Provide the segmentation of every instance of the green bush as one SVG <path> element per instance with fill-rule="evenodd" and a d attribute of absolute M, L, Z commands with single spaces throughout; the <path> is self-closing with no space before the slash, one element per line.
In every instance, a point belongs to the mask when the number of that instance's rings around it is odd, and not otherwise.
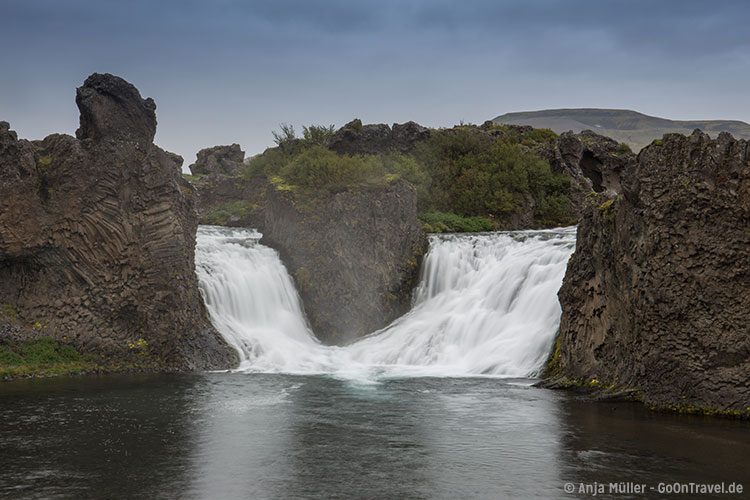
<path fill-rule="evenodd" d="M 335 188 L 364 182 L 375 179 L 379 172 L 379 166 L 377 160 L 370 156 L 360 156 L 340 155 L 321 146 L 314 145 L 304 150 L 281 168 L 279 173 L 281 177 L 291 184 L 314 188 L 331 187 Z"/>
<path fill-rule="evenodd" d="M 461 216 L 453 213 L 439 212 L 430 212 L 421 214 L 419 218 L 423 225 L 425 232 L 476 232 L 491 231 L 495 229 L 494 225 L 491 220 L 483 217 L 474 216 L 470 217 Z"/>
<path fill-rule="evenodd" d="M 429 165 L 429 173 L 431 180 L 429 192 L 419 200 L 421 209 L 456 213 L 467 216 L 474 215 L 491 216 L 502 219 L 525 209 L 527 204 L 526 198 L 530 196 L 534 202 L 536 221 L 542 225 L 562 225 L 572 219 L 568 198 L 569 179 L 563 175 L 553 173 L 548 163 L 524 146 L 505 138 L 494 140 L 479 129 L 470 127 L 460 127 L 434 133 L 431 139 L 418 148 L 417 155 L 423 165 Z M 547 138 L 549 134 L 542 131 L 540 138 Z"/>
<path fill-rule="evenodd" d="M 303 140 L 310 145 L 318 145 L 322 146 L 327 145 L 330 140 L 333 136 L 335 132 L 335 128 L 333 124 L 327 126 L 317 125 L 303 126 Z"/>
<path fill-rule="evenodd" d="M 201 219 L 201 223 L 213 225 L 226 225 L 232 219 L 241 219 L 248 216 L 255 208 L 255 205 L 242 201 L 235 201 L 225 203 L 206 213 Z"/>
<path fill-rule="evenodd" d="M 293 125 L 284 123 L 281 123 L 279 131 L 272 131 L 273 140 L 279 147 L 287 143 L 296 139 L 296 133 Z"/>
<path fill-rule="evenodd" d="M 574 223 L 569 197 L 569 178 L 552 171 L 548 162 L 535 153 L 540 144 L 550 143 L 558 136 L 548 129 L 524 129 L 502 125 L 483 126 L 463 125 L 447 129 L 433 130 L 429 139 L 418 144 L 412 154 L 386 153 L 375 155 L 342 155 L 325 148 L 334 132 L 333 126 L 303 126 L 303 139 L 296 139 L 293 128 L 284 125 L 275 135 L 282 147 L 271 148 L 249 161 L 243 173 L 244 178 L 263 176 L 272 179 L 278 190 L 336 191 L 364 185 L 385 185 L 397 179 L 404 179 L 416 188 L 420 213 L 427 214 L 441 213 L 466 218 L 478 217 L 492 226 L 504 226 L 503 222 L 525 211 L 533 210 L 535 226 L 559 226 Z M 486 224 L 464 224 L 452 219 L 434 221 L 439 230 L 464 231 L 466 227 L 481 227 L 473 230 L 489 230 Z M 213 223 L 221 224 L 228 219 L 228 209 L 211 215 Z"/>

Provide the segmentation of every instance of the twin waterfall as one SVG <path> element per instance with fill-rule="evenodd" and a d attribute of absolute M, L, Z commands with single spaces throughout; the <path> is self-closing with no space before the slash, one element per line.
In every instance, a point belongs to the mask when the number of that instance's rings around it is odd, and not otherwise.
<path fill-rule="evenodd" d="M 317 341 L 307 323 L 293 281 L 275 251 L 258 243 L 261 234 L 251 230 L 202 226 L 197 233 L 196 267 L 202 292 L 213 323 L 241 356 L 240 371 L 291 373 L 331 373 L 354 377 L 393 376 L 474 376 L 531 377 L 538 373 L 546 358 L 558 327 L 561 312 L 557 297 L 568 259 L 575 248 L 575 229 L 458 235 L 432 235 L 411 311 L 385 328 L 345 347 L 324 346 Z"/>

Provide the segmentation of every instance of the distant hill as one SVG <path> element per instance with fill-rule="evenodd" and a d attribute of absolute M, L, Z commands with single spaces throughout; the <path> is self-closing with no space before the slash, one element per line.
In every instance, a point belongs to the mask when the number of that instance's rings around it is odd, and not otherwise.
<path fill-rule="evenodd" d="M 650 116 L 630 110 L 586 108 L 562 109 L 509 113 L 494 118 L 493 122 L 505 124 L 528 125 L 538 128 L 550 128 L 558 134 L 569 130 L 576 132 L 589 129 L 627 144 L 636 152 L 654 140 L 661 137 L 666 133 L 675 133 L 690 134 L 696 127 L 713 136 L 725 130 L 737 138 L 750 139 L 750 124 L 742 121 L 729 120 L 679 121 Z"/>

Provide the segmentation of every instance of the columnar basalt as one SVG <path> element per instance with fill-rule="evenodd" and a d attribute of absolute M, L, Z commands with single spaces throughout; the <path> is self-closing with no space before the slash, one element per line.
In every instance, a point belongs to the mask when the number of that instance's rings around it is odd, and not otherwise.
<path fill-rule="evenodd" d="M 697 130 L 692 136 L 668 135 L 641 151 L 635 169 L 623 171 L 621 196 L 591 195 L 578 228 L 577 247 L 559 294 L 563 310 L 559 338 L 548 368 L 548 377 L 559 382 L 565 379 L 595 386 L 630 389 L 650 405 L 688 411 L 742 413 L 750 406 L 750 158 L 747 142 L 723 133 L 715 140 Z"/>
<path fill-rule="evenodd" d="M 180 158 L 152 144 L 156 128 L 155 104 L 152 99 L 142 99 L 137 89 L 123 79 L 107 74 L 92 74 L 77 91 L 76 101 L 81 114 L 77 138 L 56 133 L 40 141 L 19 140 L 7 123 L 0 123 L 0 301 L 17 312 L 17 322 L 36 325 L 48 334 L 87 353 L 112 362 L 136 351 L 143 365 L 161 369 L 196 369 L 230 367 L 238 358 L 209 323 L 193 267 L 197 221 L 193 187 L 180 176 Z"/>

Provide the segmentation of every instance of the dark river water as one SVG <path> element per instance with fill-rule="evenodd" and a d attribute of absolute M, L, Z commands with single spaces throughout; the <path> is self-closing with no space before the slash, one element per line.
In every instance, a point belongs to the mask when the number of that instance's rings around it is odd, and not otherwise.
<path fill-rule="evenodd" d="M 0 495 L 9 498 L 443 498 L 556 498 L 592 496 L 579 490 L 580 486 L 618 482 L 646 484 L 646 497 L 666 497 L 657 491 L 659 483 L 741 483 L 750 489 L 750 424 L 741 422 L 656 414 L 630 403 L 590 403 L 569 394 L 533 388 L 496 379 L 412 378 L 363 383 L 322 376 L 216 374 L 171 376 L 116 376 L 11 382 L 0 385 Z M 604 493 L 596 498 L 641 498 L 645 496 Z M 571 483 L 577 490 L 568 496 L 565 483 Z"/>

